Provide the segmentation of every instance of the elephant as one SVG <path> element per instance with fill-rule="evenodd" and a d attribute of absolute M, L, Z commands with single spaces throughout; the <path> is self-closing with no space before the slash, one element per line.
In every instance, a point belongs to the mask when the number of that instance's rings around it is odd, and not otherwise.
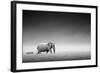
<path fill-rule="evenodd" d="M 50 51 L 51 54 L 53 50 L 54 54 L 55 52 L 55 44 L 51 42 L 47 42 L 49 43 L 40 43 L 37 47 L 38 53 L 36 54 L 41 54 L 39 53 L 44 52 L 48 53 Z"/>

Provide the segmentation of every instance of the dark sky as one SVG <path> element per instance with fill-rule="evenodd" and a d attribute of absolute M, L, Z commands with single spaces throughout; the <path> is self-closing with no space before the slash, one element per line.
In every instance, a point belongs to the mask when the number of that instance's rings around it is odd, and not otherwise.
<path fill-rule="evenodd" d="M 85 12 L 85 14 L 81 13 L 70 13 L 58 12 L 54 12 L 40 11 L 29 11 L 23 10 L 23 22 L 24 30 L 31 29 L 29 28 L 35 29 L 40 28 L 44 30 L 47 30 L 48 28 L 51 29 L 52 27 L 52 30 L 55 30 L 55 27 L 58 27 L 56 28 L 57 30 L 60 26 L 60 28 L 65 28 L 65 29 L 69 27 L 69 28 L 73 29 L 74 28 L 78 29 L 77 30 L 75 31 L 80 32 L 78 31 L 77 31 L 79 29 L 80 29 L 80 31 L 84 31 L 82 32 L 86 31 L 85 34 L 86 32 L 89 33 L 90 31 L 90 14 L 86 14 Z"/>
<path fill-rule="evenodd" d="M 73 13 L 69 12 L 71 13 L 65 12 L 58 12 L 42 11 L 35 11 L 27 10 L 23 10 L 23 47 L 24 45 L 27 46 L 32 46 L 33 44 L 37 44 L 41 42 L 45 42 L 52 41 L 56 43 L 56 45 L 63 44 L 61 45 L 67 44 L 71 44 L 69 45 L 76 44 L 90 44 L 90 38 L 91 32 L 90 34 L 91 27 L 90 18 L 91 20 L 90 14 L 86 13 Z"/>

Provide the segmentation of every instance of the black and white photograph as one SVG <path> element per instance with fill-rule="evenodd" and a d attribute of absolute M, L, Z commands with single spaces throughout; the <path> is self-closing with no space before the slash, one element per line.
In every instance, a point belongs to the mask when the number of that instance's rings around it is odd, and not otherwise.
<path fill-rule="evenodd" d="M 33 2 L 19 1 L 12 1 L 11 4 L 11 70 L 12 72 L 31 71 L 46 70 L 63 69 L 76 68 L 93 67 L 97 67 L 97 6 L 81 5 L 66 4 L 52 3 Z"/>
<path fill-rule="evenodd" d="M 23 43 L 22 42 L 23 46 L 23 63 L 34 62 L 52 61 L 62 61 L 67 60 L 65 61 L 72 60 L 82 60 L 91 59 L 91 19 L 90 13 L 81 13 L 63 12 L 59 12 L 41 11 L 23 10 Z"/>

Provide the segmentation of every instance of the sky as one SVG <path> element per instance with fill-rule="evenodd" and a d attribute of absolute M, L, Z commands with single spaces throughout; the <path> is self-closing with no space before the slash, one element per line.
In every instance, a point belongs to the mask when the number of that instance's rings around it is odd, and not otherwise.
<path fill-rule="evenodd" d="M 64 12 L 60 12 L 44 11 L 35 11 L 27 10 L 23 10 L 23 43 L 22 41 L 23 45 L 23 51 L 27 51 L 29 50 L 36 49 L 36 46 L 40 43 L 48 43 L 50 41 L 55 43 L 56 49 L 57 50 L 59 50 L 59 52 L 66 50 L 73 51 L 90 51 L 91 33 L 91 23 L 89 22 L 91 22 L 90 18 L 91 20 L 91 15 L 88 13 L 80 13 Z"/>

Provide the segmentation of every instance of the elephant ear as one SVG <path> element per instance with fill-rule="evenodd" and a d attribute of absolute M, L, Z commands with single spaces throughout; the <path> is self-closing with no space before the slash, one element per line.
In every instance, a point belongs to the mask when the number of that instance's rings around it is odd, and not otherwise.
<path fill-rule="evenodd" d="M 52 46 L 52 42 L 49 42 L 48 45 L 50 48 Z"/>

